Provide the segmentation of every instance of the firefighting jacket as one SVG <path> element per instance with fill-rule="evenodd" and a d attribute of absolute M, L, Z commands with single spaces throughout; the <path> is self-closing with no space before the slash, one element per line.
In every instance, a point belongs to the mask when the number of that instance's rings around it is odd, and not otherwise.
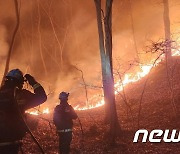
<path fill-rule="evenodd" d="M 36 86 L 37 84 L 36 88 L 35 86 L 33 86 L 34 88 L 34 93 L 31 92 L 25 89 L 21 90 L 17 92 L 17 102 L 23 112 L 28 109 L 35 107 L 43 103 L 47 100 L 47 97 L 45 92 L 43 88 L 40 84 L 37 83 Z"/>
<path fill-rule="evenodd" d="M 46 94 L 43 88 L 40 84 L 36 83 L 36 87 L 32 86 L 34 87 L 34 93 L 24 89 L 20 90 L 17 90 L 16 96 L 16 100 L 14 98 L 14 90 L 15 89 L 4 86 L 0 89 L 0 137 L 0 143 L 5 142 L 7 142 L 21 140 L 24 136 L 26 132 L 26 128 L 18 109 L 17 110 L 17 106 L 14 101 L 16 101 L 20 110 L 22 114 L 24 114 L 26 110 L 39 105 L 45 102 L 47 98 Z"/>
<path fill-rule="evenodd" d="M 77 118 L 77 115 L 74 110 L 72 106 L 67 103 L 61 103 L 61 104 L 56 106 L 54 110 L 53 120 L 55 125 L 57 129 L 57 130 L 72 129 L 73 125 L 73 121 L 72 120 Z"/>

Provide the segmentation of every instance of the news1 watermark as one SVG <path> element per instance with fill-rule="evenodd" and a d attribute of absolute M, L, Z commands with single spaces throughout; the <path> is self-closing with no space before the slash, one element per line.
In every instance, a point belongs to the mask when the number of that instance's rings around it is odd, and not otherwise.
<path fill-rule="evenodd" d="M 143 135 L 142 140 L 139 140 L 139 142 L 141 142 L 145 143 L 149 141 L 149 142 L 154 143 L 166 142 L 167 143 L 176 143 L 180 142 L 180 131 L 178 130 L 172 129 L 174 130 L 167 130 L 169 129 L 162 131 L 164 130 L 157 129 L 147 132 L 149 131 L 145 129 L 141 129 L 137 131 L 135 132 L 137 133 L 135 133 L 133 142 L 136 143 L 137 143 L 140 135 Z"/>

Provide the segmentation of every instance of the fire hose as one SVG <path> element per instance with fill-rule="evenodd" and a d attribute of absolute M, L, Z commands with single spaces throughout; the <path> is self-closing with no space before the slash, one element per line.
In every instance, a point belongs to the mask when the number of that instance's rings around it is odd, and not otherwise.
<path fill-rule="evenodd" d="M 80 125 L 82 136 L 84 136 L 84 133 L 81 122 L 78 116 L 78 121 Z"/>
<path fill-rule="evenodd" d="M 80 142 L 82 141 L 81 146 L 82 144 L 83 149 L 84 147 L 84 142 L 83 144 L 84 138 L 83 140 L 84 134 L 84 133 L 82 125 L 79 117 L 78 116 L 78 120 L 81 130 L 82 136 L 82 140 Z"/>
<path fill-rule="evenodd" d="M 16 99 L 16 95 L 17 87 L 15 87 L 14 92 L 14 99 L 15 105 L 17 109 L 20 116 L 20 117 L 24 123 L 27 130 L 30 135 L 35 143 L 36 143 L 42 154 L 46 154 L 45 153 L 42 147 L 37 140 L 31 131 L 23 116 L 19 108 L 19 107 L 18 103 Z"/>

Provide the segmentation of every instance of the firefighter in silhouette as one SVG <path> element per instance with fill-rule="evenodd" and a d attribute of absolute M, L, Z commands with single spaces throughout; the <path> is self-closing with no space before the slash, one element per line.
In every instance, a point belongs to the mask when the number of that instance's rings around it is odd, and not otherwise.
<path fill-rule="evenodd" d="M 7 73 L 3 86 L 0 89 L 0 154 L 18 154 L 18 153 L 21 143 L 22 138 L 24 137 L 27 131 L 27 128 L 25 122 L 24 124 L 23 115 L 25 114 L 25 110 L 35 107 L 45 102 L 47 98 L 46 94 L 43 88 L 30 74 L 26 74 L 24 77 L 23 74 L 19 69 L 13 69 Z M 34 91 L 34 93 L 31 92 L 25 89 L 23 89 L 23 85 L 25 80 L 29 81 L 28 82 L 32 87 Z"/>
<path fill-rule="evenodd" d="M 74 110 L 72 106 L 68 104 L 68 99 L 69 93 L 63 92 L 59 93 L 60 105 L 57 105 L 54 110 L 53 120 L 55 125 L 56 126 L 59 137 L 59 150 L 60 154 L 69 154 L 70 150 L 70 145 L 72 138 L 72 134 L 73 122 L 72 120 L 77 118 L 77 115 Z"/>

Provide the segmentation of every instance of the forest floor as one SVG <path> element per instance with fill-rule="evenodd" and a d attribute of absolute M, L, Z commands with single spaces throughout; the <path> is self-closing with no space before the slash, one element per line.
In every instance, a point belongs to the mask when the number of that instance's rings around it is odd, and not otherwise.
<path fill-rule="evenodd" d="M 149 143 L 151 142 L 143 143 L 140 141 L 137 143 L 133 143 L 134 133 L 139 129 L 146 129 L 150 131 L 154 129 L 159 129 L 163 130 L 168 129 L 170 130 L 175 129 L 180 130 L 180 81 L 179 83 L 180 75 L 180 58 L 176 57 L 174 60 L 175 64 L 173 70 L 174 75 L 171 81 L 173 84 L 174 100 L 177 112 L 176 114 L 171 103 L 171 94 L 168 82 L 168 79 L 166 71 L 166 66 L 163 62 L 153 69 L 151 73 L 149 74 L 147 83 L 143 97 L 141 105 L 141 109 L 140 116 L 138 116 L 140 104 L 140 99 L 147 77 L 146 77 L 135 83 L 130 84 L 125 88 L 125 92 L 129 106 L 131 107 L 131 112 L 120 96 L 117 96 L 117 109 L 119 121 L 122 129 L 121 135 L 117 138 L 116 145 L 110 146 L 107 141 L 108 141 L 107 133 L 109 127 L 104 124 L 104 107 L 102 107 L 87 111 L 79 111 L 77 112 L 83 128 L 84 134 L 82 133 L 78 119 L 74 121 L 74 127 L 73 138 L 71 146 L 71 154 L 105 154 L 109 153 L 116 154 L 144 154 L 148 153 L 157 154 L 169 154 L 171 153 L 176 154 L 180 154 L 180 143 L 164 143 L 163 141 L 159 143 Z M 41 118 L 52 119 L 52 114 L 48 115 L 44 115 L 41 117 L 32 116 L 34 120 L 34 125 L 38 124 L 37 128 L 33 132 L 45 150 L 47 154 L 53 154 L 58 153 L 58 137 L 54 125 Z M 23 148 L 24 153 L 39 153 L 37 146 L 33 142 L 30 136 L 28 134 L 23 141 L 24 143 L 22 148 Z M 138 125 L 138 118 L 139 120 L 139 128 Z"/>

